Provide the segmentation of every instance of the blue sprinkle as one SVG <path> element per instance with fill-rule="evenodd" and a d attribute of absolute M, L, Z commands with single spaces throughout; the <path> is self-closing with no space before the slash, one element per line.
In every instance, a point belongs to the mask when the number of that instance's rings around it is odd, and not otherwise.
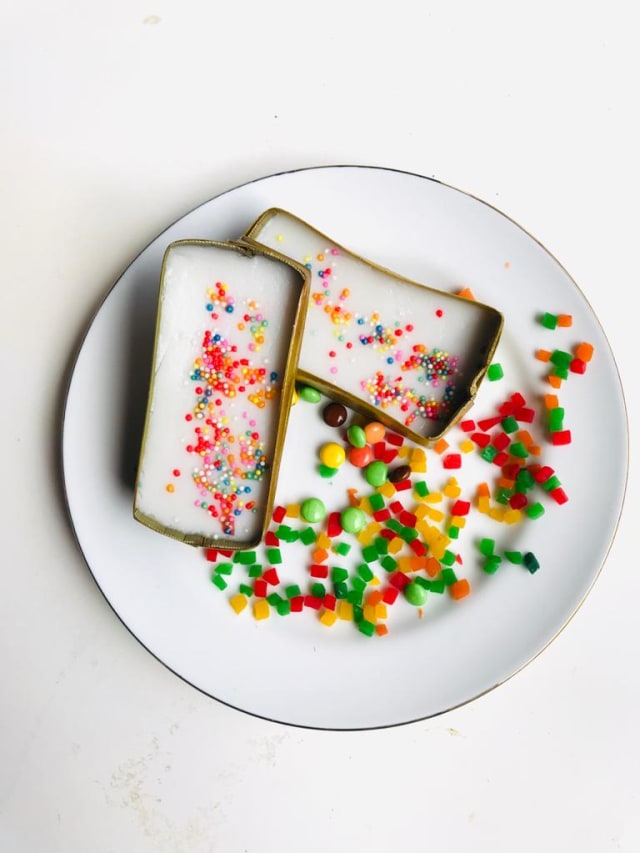
<path fill-rule="evenodd" d="M 232 313 L 234 312 L 234 308 L 233 305 L 227 305 L 225 309 L 227 313 Z"/>

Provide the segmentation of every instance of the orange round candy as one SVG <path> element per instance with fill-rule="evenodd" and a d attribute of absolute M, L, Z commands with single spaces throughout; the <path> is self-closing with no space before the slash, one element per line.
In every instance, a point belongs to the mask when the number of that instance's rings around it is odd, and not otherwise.
<path fill-rule="evenodd" d="M 386 430 L 383 424 L 374 421 L 367 424 L 364 429 L 366 439 L 369 443 L 374 444 L 383 440 L 386 434 Z"/>
<path fill-rule="evenodd" d="M 373 459 L 373 449 L 368 445 L 361 447 L 350 447 L 347 454 L 348 461 L 357 468 L 365 468 Z"/>

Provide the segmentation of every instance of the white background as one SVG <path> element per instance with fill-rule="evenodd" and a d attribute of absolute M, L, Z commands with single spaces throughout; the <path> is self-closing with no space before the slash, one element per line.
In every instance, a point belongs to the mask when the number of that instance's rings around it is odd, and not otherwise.
<path fill-rule="evenodd" d="M 101 5 L 71 0 L 0 2 L 0 183 L 2 416 L 0 646 L 0 853 L 243 853 L 416 850 L 500 853 L 579 850 L 586 853 L 640 850 L 640 665 L 640 578 L 634 520 L 639 510 L 632 441 L 638 416 L 637 325 L 632 306 L 638 284 L 638 48 L 631 3 L 396 2 L 387 6 L 327 1 L 315 7 L 291 0 L 219 4 L 197 0 L 117 0 Z M 211 196 L 251 179 L 293 168 L 340 163 L 379 165 L 433 176 L 499 207 L 543 243 L 575 278 L 608 334 L 625 389 L 632 438 L 629 488 L 622 520 L 605 568 L 578 614 L 544 653 L 498 690 L 441 717 L 394 729 L 357 733 L 307 731 L 258 720 L 205 698 L 162 666 L 130 635 L 100 594 L 78 551 L 63 506 L 58 456 L 64 387 L 77 345 L 101 298 L 136 254 L 168 224 Z M 592 465 L 595 490 L 616 447 L 605 447 Z"/>

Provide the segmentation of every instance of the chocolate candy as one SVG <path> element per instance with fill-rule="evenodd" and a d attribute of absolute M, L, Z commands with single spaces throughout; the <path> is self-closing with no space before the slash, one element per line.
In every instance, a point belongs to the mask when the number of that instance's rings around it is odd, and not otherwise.
<path fill-rule="evenodd" d="M 335 402 L 328 404 L 324 409 L 322 414 L 324 422 L 331 427 L 339 427 L 346 421 L 348 413 L 346 408 L 342 404 Z"/>
<path fill-rule="evenodd" d="M 389 472 L 388 476 L 388 480 L 393 483 L 400 482 L 409 478 L 411 474 L 411 469 L 409 465 L 402 465 L 395 468 Z"/>

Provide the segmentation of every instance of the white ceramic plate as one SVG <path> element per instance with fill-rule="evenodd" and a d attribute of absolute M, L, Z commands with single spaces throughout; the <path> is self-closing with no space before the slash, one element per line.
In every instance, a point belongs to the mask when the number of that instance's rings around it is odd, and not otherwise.
<path fill-rule="evenodd" d="M 544 649 L 577 610 L 600 571 L 613 538 L 623 502 L 628 463 L 626 410 L 617 369 L 602 327 L 571 277 L 537 241 L 495 208 L 437 181 L 389 169 L 341 165 L 294 171 L 259 179 L 208 201 L 161 233 L 134 261 L 110 291 L 87 331 L 70 380 L 63 427 L 63 467 L 69 510 L 80 548 L 98 585 L 121 620 L 154 656 L 191 685 L 232 707 L 275 721 L 314 728 L 353 729 L 390 726 L 436 715 L 468 701 L 504 682 Z M 325 628 L 314 611 L 256 622 L 248 609 L 236 617 L 225 594 L 210 584 L 211 566 L 199 551 L 152 532 L 132 519 L 132 486 L 145 406 L 161 259 L 167 244 L 181 238 L 235 239 L 262 211 L 271 206 L 286 208 L 353 251 L 400 274 L 450 292 L 465 285 L 504 313 L 505 328 L 496 356 L 506 374 L 500 382 L 484 382 L 470 417 L 491 415 L 496 403 L 518 390 L 536 407 L 546 389 L 543 364 L 533 358 L 536 348 L 567 349 L 583 339 L 595 345 L 595 355 L 585 375 L 572 375 L 559 392 L 574 439 L 567 448 L 544 444 L 544 461 L 554 467 L 571 500 L 561 507 L 544 498 L 547 513 L 538 520 L 507 527 L 474 512 L 456 547 L 464 561 L 457 574 L 471 581 L 473 594 L 459 602 L 433 594 L 420 617 L 405 600 L 391 607 L 387 637 L 364 637 L 347 621 Z M 330 508 L 343 508 L 347 486 L 363 487 L 360 471 L 345 466 L 331 482 L 315 475 L 317 446 L 334 435 L 321 419 L 319 406 L 300 402 L 293 409 L 279 486 L 279 500 L 291 503 L 310 495 L 323 495 Z M 476 546 L 479 536 L 494 537 L 499 548 L 534 552 L 542 566 L 534 576 L 519 566 L 505 565 L 492 577 L 482 572 Z M 433 491 L 453 472 L 467 497 L 496 470 L 473 454 L 465 455 L 461 471 L 444 472 L 440 457 L 430 452 L 427 480 Z M 301 545 L 284 548 L 285 562 L 279 573 L 291 583 L 304 578 L 308 559 Z M 549 332 L 535 319 L 543 311 L 573 315 L 573 327 Z M 454 449 L 463 434 L 456 428 L 449 437 Z"/>

